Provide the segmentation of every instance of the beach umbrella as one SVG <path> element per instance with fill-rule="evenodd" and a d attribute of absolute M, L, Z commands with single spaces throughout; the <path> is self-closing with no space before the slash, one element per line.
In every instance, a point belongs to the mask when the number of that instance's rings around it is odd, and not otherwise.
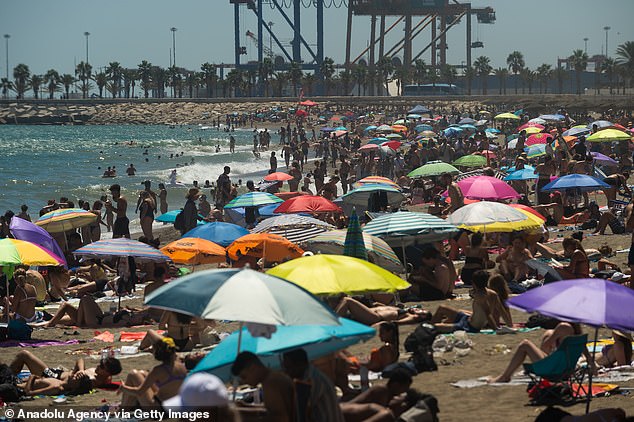
<path fill-rule="evenodd" d="M 587 137 L 586 140 L 590 142 L 603 142 L 624 141 L 631 140 L 632 136 L 624 132 L 617 129 L 605 129 L 597 132 Z"/>
<path fill-rule="evenodd" d="M 286 181 L 291 180 L 294 178 L 290 174 L 281 172 L 275 172 L 265 176 L 264 179 L 266 181 Z"/>
<path fill-rule="evenodd" d="M 497 135 L 495 133 L 489 132 L 485 132 L 485 134 L 486 138 L 490 140 L 497 139 Z M 489 146 L 491 147 L 494 145 Z"/>
<path fill-rule="evenodd" d="M 504 119 L 513 120 L 520 120 L 520 117 L 512 113 L 506 112 L 507 113 L 502 113 L 495 116 L 494 119 L 499 120 L 506 120 Z"/>
<path fill-rule="evenodd" d="M 415 131 L 418 132 L 429 131 L 433 131 L 433 127 L 431 125 L 425 124 L 420 124 L 415 127 Z"/>
<path fill-rule="evenodd" d="M 358 150 L 359 151 L 367 152 L 370 151 L 375 151 L 379 149 L 379 145 L 377 144 L 369 143 L 365 145 L 360 147 Z"/>
<path fill-rule="evenodd" d="M 357 187 L 362 185 L 371 184 L 383 184 L 391 186 L 400 190 L 400 186 L 390 179 L 385 177 L 379 176 L 368 176 L 356 182 L 355 185 Z"/>
<path fill-rule="evenodd" d="M 541 156 L 546 155 L 546 145 L 544 144 L 537 144 L 529 147 L 524 148 L 524 150 L 529 158 L 533 158 Z"/>
<path fill-rule="evenodd" d="M 399 140 L 403 138 L 401 134 L 395 133 L 390 133 L 392 134 L 387 134 L 385 137 L 390 140 Z"/>
<path fill-rule="evenodd" d="M 402 212 L 398 212 L 385 214 L 374 219 L 364 226 L 364 232 L 370 234 L 383 238 L 388 244 L 404 247 L 405 244 L 416 243 L 428 243 L 440 240 L 448 239 L 457 233 L 457 229 L 455 225 L 445 220 L 427 213 L 415 212 Z"/>
<path fill-rule="evenodd" d="M 367 261 L 352 257 L 340 255 L 317 254 L 312 256 L 306 256 L 283 263 L 267 271 L 268 274 L 286 279 L 304 288 L 315 295 L 333 295 L 342 294 L 356 295 L 381 292 L 392 293 L 408 288 L 410 284 L 388 271 Z"/>
<path fill-rule="evenodd" d="M 399 273 L 403 272 L 403 265 L 391 247 L 383 240 L 378 237 L 362 231 L 363 240 L 368 256 L 369 261 L 393 273 Z M 301 246 L 305 249 L 317 253 L 342 255 L 347 234 L 347 230 L 333 230 L 321 234 L 301 243 Z"/>
<path fill-rule="evenodd" d="M 300 117 L 304 117 L 308 116 L 309 113 L 305 110 L 301 109 L 299 109 L 295 111 L 295 115 Z"/>
<path fill-rule="evenodd" d="M 529 128 L 536 128 L 540 130 L 540 131 L 545 129 L 545 126 L 541 124 L 532 122 L 528 122 L 518 127 L 517 130 L 519 132 L 523 130 L 525 130 Z"/>
<path fill-rule="evenodd" d="M 408 111 L 408 113 L 422 114 L 426 114 L 430 112 L 430 109 L 422 105 L 416 105 L 416 106 Z"/>
<path fill-rule="evenodd" d="M 444 136 L 451 138 L 451 137 L 455 137 L 461 134 L 463 130 L 464 129 L 462 129 L 458 127 L 450 127 L 448 128 L 443 130 L 443 131 Z"/>
<path fill-rule="evenodd" d="M 496 156 L 495 152 L 490 150 L 483 150 L 481 151 L 475 152 L 474 155 L 481 155 L 487 158 L 495 158 Z"/>
<path fill-rule="evenodd" d="M 615 125 L 611 122 L 606 120 L 597 120 L 587 125 L 587 128 L 591 130 L 596 126 L 598 129 L 602 129 L 607 128 L 614 126 Z"/>
<path fill-rule="evenodd" d="M 502 180 L 507 181 L 512 181 L 525 180 L 538 179 L 539 176 L 535 173 L 533 169 L 524 168 L 524 169 L 517 170 L 510 173 Z"/>
<path fill-rule="evenodd" d="M 199 238 L 190 238 L 184 237 L 168 244 L 159 250 L 168 256 L 174 263 L 180 264 L 195 265 L 225 262 L 226 252 L 225 248 L 219 245 L 207 240 Z"/>
<path fill-rule="evenodd" d="M 245 268 L 246 269 L 218 269 L 198 271 L 177 279 L 157 289 L 145 298 L 144 303 L 148 306 L 180 313 L 208 320 L 223 320 L 272 325 L 339 325 L 338 317 L 324 304 L 316 299 L 307 291 L 284 279 Z"/>
<path fill-rule="evenodd" d="M 543 118 L 539 117 L 538 118 L 534 118 L 529 120 L 528 123 L 532 123 L 536 124 L 545 125 L 547 122 Z"/>
<path fill-rule="evenodd" d="M 461 180 L 457 183 L 461 190 L 465 198 L 484 200 L 504 200 L 508 199 L 519 198 L 521 195 L 507 183 L 494 177 L 486 176 L 476 176 Z"/>
<path fill-rule="evenodd" d="M 589 129 L 585 127 L 574 127 L 572 128 L 567 130 L 562 133 L 563 136 L 583 136 L 587 135 L 591 133 L 591 129 Z"/>
<path fill-rule="evenodd" d="M 468 117 L 464 117 L 466 118 L 462 118 L 458 123 L 459 125 L 463 125 L 467 124 L 470 125 L 474 125 L 476 122 L 477 121 L 473 119 Z"/>
<path fill-rule="evenodd" d="M 512 307 L 527 312 L 535 312 L 564 321 L 585 324 L 595 328 L 595 347 L 593 351 L 593 359 L 598 335 L 598 328 L 603 327 L 629 332 L 634 331 L 634 290 L 630 289 L 612 281 L 599 278 L 583 279 L 563 280 L 543 285 L 507 300 L 507 304 Z M 592 379 L 593 371 L 588 371 L 589 381 L 588 391 L 592 391 Z M 592 394 L 587 394 L 586 414 L 588 413 Z"/>
<path fill-rule="evenodd" d="M 236 239 L 232 244 L 227 247 L 227 254 L 233 260 L 237 260 L 242 256 L 261 257 L 270 262 L 278 262 L 283 260 L 296 258 L 302 255 L 304 251 L 295 244 L 283 237 L 278 235 L 267 233 L 251 233 Z"/>
<path fill-rule="evenodd" d="M 552 142 L 553 137 L 549 134 L 540 133 L 536 133 L 531 135 L 527 138 L 525 145 L 530 146 L 540 144 L 546 144 L 550 142 Z"/>
<path fill-rule="evenodd" d="M 356 344 L 362 341 L 366 341 L 375 336 L 375 329 L 345 318 L 339 318 L 341 325 L 337 326 L 310 325 L 306 326 L 277 326 L 275 331 L 270 338 L 252 336 L 246 327 L 240 333 L 236 331 L 222 341 L 203 358 L 191 372 L 208 372 L 217 376 L 226 383 L 232 378 L 231 367 L 233 365 L 240 335 L 242 336 L 240 350 L 255 353 L 266 367 L 276 370 L 281 369 L 281 353 L 299 348 L 305 349 L 310 361 L 323 357 Z"/>
<path fill-rule="evenodd" d="M 197 227 L 185 233 L 182 237 L 189 237 L 205 239 L 215 243 L 223 247 L 227 247 L 235 240 L 245 235 L 250 234 L 248 230 L 235 224 L 220 222 L 212 222 Z"/>
<path fill-rule="evenodd" d="M 399 119 L 395 121 L 394 120 L 393 125 L 405 125 L 406 123 L 407 122 L 403 119 Z"/>
<path fill-rule="evenodd" d="M 252 229 L 252 233 L 269 233 L 279 235 L 296 244 L 310 239 L 322 233 L 335 229 L 332 225 L 311 217 L 304 216 L 296 214 L 285 214 L 276 216 L 262 221 Z"/>
<path fill-rule="evenodd" d="M 406 117 L 407 119 L 416 120 L 421 118 L 422 116 L 419 114 L 408 114 Z"/>
<path fill-rule="evenodd" d="M 596 163 L 609 166 L 615 166 L 619 165 L 617 161 L 605 155 L 598 152 L 591 152 L 591 155 Z"/>
<path fill-rule="evenodd" d="M 367 206 L 370 199 L 374 196 L 385 195 L 387 204 L 392 205 L 397 205 L 401 203 L 405 197 L 399 189 L 386 184 L 381 184 L 377 183 L 375 184 L 364 184 L 341 196 L 342 199 L 345 204 L 349 204 L 361 206 Z"/>
<path fill-rule="evenodd" d="M 385 142 L 387 142 L 390 140 L 386 137 L 376 137 L 369 140 L 368 143 L 369 144 L 379 145 L 379 146 Z"/>
<path fill-rule="evenodd" d="M 342 212 L 341 208 L 329 200 L 321 196 L 309 195 L 302 195 L 288 200 L 278 206 L 275 210 L 276 213 L 299 213 L 304 212 L 311 213 L 334 212 Z"/>
<path fill-rule="evenodd" d="M 539 118 L 545 121 L 546 121 L 558 122 L 565 119 L 565 116 L 564 116 L 560 114 L 547 114 L 543 115 L 540 115 Z"/>
<path fill-rule="evenodd" d="M 393 130 L 391 126 L 383 124 L 376 128 L 376 131 L 379 132 L 393 132 Z"/>
<path fill-rule="evenodd" d="M 317 104 L 317 103 L 310 100 L 307 100 L 300 102 L 299 105 L 310 107 L 316 106 Z"/>
<path fill-rule="evenodd" d="M 474 131 L 474 133 L 477 129 L 474 125 L 470 124 L 462 124 L 458 127 L 465 130 Z"/>
<path fill-rule="evenodd" d="M 89 211 L 77 208 L 64 208 L 49 212 L 40 217 L 35 224 L 43 228 L 50 233 L 60 233 L 91 224 L 97 220 L 97 216 Z"/>
<path fill-rule="evenodd" d="M 530 135 L 531 134 L 537 134 L 543 131 L 537 127 L 529 127 L 525 129 L 523 129 L 525 133 Z"/>
<path fill-rule="evenodd" d="M 502 203 L 485 201 L 481 201 L 463 206 L 455 211 L 447 218 L 447 222 L 452 224 L 459 225 L 473 226 L 486 225 L 499 222 L 517 222 L 526 220 L 527 216 L 520 211 Z"/>
<path fill-rule="evenodd" d="M 482 167 L 487 165 L 487 158 L 481 155 L 465 155 L 454 161 L 453 165 L 457 166 L 468 167 Z"/>
<path fill-rule="evenodd" d="M 112 257 L 132 257 L 141 262 L 155 262 L 168 261 L 170 258 L 159 250 L 139 241 L 125 238 L 116 238 L 112 239 L 106 239 L 91 243 L 80 248 L 73 252 L 74 255 L 87 257 L 97 259 L 106 259 Z"/>
<path fill-rule="evenodd" d="M 430 130 L 426 130 L 422 132 L 417 136 L 422 137 L 433 138 L 437 136 L 438 135 L 434 132 Z"/>
<path fill-rule="evenodd" d="M 342 136 L 343 136 L 348 133 L 348 130 L 335 130 L 335 131 L 331 133 L 331 138 L 338 138 Z"/>
<path fill-rule="evenodd" d="M 461 172 L 459 170 L 450 164 L 442 161 L 431 161 L 426 164 L 412 171 L 407 176 L 411 178 L 416 177 L 427 177 L 438 176 L 444 173 L 454 174 L 458 174 Z"/>
<path fill-rule="evenodd" d="M 499 129 L 493 128 L 486 128 L 485 131 L 486 132 L 497 134 L 501 134 L 502 133 Z"/>
<path fill-rule="evenodd" d="M 155 219 L 156 221 L 166 223 L 174 223 L 178 215 L 182 210 L 183 209 L 179 209 L 177 210 L 169 211 L 169 212 L 162 214 Z M 205 221 L 201 220 L 205 217 L 200 214 L 198 214 L 199 220 L 197 221 L 197 225 L 201 225 L 205 224 Z"/>
<path fill-rule="evenodd" d="M 66 266 L 66 262 L 63 251 L 58 244 L 47 231 L 33 223 L 16 216 L 17 217 L 12 218 L 9 227 L 14 238 L 20 240 L 30 242 L 40 246 L 53 253 L 56 257 L 60 259 L 63 265 Z"/>
<path fill-rule="evenodd" d="M 578 189 L 585 192 L 607 189 L 611 188 L 611 186 L 599 179 L 595 177 L 583 174 L 572 174 L 563 176 L 556 179 L 544 186 L 541 190 L 544 191 L 553 191 L 571 189 Z"/>
<path fill-rule="evenodd" d="M 368 261 L 368 256 L 364 243 L 363 234 L 359 222 L 358 216 L 354 207 L 349 218 L 349 222 L 344 243 L 343 255 L 362 259 Z"/>
<path fill-rule="evenodd" d="M 503 170 L 508 173 L 512 173 L 518 170 L 515 168 L 517 167 L 513 166 L 511 167 L 507 167 L 509 168 L 502 167 L 502 171 Z M 524 169 L 533 170 L 534 172 L 535 168 L 536 167 L 526 164 L 524 166 Z"/>
<path fill-rule="evenodd" d="M 249 192 L 235 198 L 227 204 L 224 208 L 234 208 L 255 207 L 277 203 L 283 202 L 284 200 L 272 194 L 265 192 Z"/>
<path fill-rule="evenodd" d="M 391 141 L 385 142 L 380 146 L 385 146 L 390 148 L 396 151 L 397 150 L 403 145 L 403 143 L 399 141 L 393 140 Z"/>
<path fill-rule="evenodd" d="M 374 125 L 371 125 L 367 126 L 364 130 L 364 132 L 368 132 L 374 130 L 378 129 L 376 128 L 378 127 Z"/>
<path fill-rule="evenodd" d="M 408 128 L 402 124 L 393 124 L 391 127 L 393 131 L 398 132 L 407 132 Z"/>
<path fill-rule="evenodd" d="M 507 142 L 507 149 L 514 149 L 517 147 L 518 139 L 518 137 Z"/>
<path fill-rule="evenodd" d="M 536 230 L 542 227 L 545 221 L 545 219 L 541 216 L 536 215 L 536 211 L 530 212 L 530 211 L 512 206 L 517 204 L 512 204 L 508 206 L 516 209 L 525 215 L 525 220 L 519 221 L 495 222 L 495 223 L 476 225 L 471 225 L 463 224 L 458 227 L 474 232 L 490 233 L 511 232 L 526 230 Z"/>
<path fill-rule="evenodd" d="M 330 127 L 322 127 L 320 130 L 320 131 L 325 132 L 331 132 L 335 130 L 334 128 Z"/>
<path fill-rule="evenodd" d="M 534 215 L 535 217 L 544 222 L 546 221 L 546 217 L 545 217 L 533 208 L 529 206 L 522 204 L 509 204 L 511 207 L 519 210 L 525 213 L 530 213 Z"/>
<path fill-rule="evenodd" d="M 47 249 L 41 246 L 31 242 L 17 239 L 6 238 L 0 240 L 0 266 L 13 266 L 17 265 L 40 266 L 57 266 L 65 264 L 64 259 Z"/>

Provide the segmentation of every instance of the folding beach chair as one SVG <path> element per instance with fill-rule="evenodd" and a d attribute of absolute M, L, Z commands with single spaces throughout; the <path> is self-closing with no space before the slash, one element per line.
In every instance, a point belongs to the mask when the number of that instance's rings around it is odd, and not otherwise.
<path fill-rule="evenodd" d="M 524 364 L 525 373 L 530 376 L 533 382 L 531 384 L 535 390 L 532 393 L 532 401 L 539 404 L 563 402 L 570 402 L 585 396 L 586 392 L 582 383 L 587 372 L 587 368 L 577 368 L 577 362 L 585 349 L 587 341 L 587 334 L 565 337 L 555 352 L 541 360 L 530 364 Z"/>

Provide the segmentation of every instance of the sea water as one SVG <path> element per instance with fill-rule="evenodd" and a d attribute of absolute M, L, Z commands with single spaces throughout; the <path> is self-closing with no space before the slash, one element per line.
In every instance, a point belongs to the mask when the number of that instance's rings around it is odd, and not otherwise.
<path fill-rule="evenodd" d="M 32 220 L 36 220 L 40 209 L 50 200 L 66 196 L 76 204 L 80 198 L 92 203 L 102 195 L 110 196 L 109 185 L 116 183 L 122 185 L 122 193 L 129 201 L 128 216 L 134 226 L 138 226 L 138 218 L 133 214 L 138 192 L 143 189 L 142 181 L 152 180 L 152 189 L 157 191 L 159 182 L 167 183 L 172 169 L 177 169 L 177 180 L 187 187 L 167 187 L 169 210 L 183 207 L 187 190 L 196 179 L 202 188 L 205 181 L 215 182 L 225 165 L 231 166 L 231 181 L 246 183 L 247 176 L 269 168 L 268 153 L 258 159 L 253 154 L 253 128 L 239 129 L 229 133 L 218 129 L 201 130 L 198 126 L 177 126 L 173 128 L 164 125 L 60 126 L 30 126 L 0 125 L 0 214 L 9 209 L 19 214 L 22 203 L 28 205 Z M 101 178 L 107 166 L 116 166 L 117 178 Z M 236 138 L 235 154 L 229 152 L 229 135 Z M 136 176 L 127 176 L 126 169 L 132 162 L 137 170 Z M 273 133 L 271 145 L 277 145 L 278 136 Z M 219 144 L 220 152 L 215 151 Z M 210 194 L 204 188 L 203 193 Z"/>

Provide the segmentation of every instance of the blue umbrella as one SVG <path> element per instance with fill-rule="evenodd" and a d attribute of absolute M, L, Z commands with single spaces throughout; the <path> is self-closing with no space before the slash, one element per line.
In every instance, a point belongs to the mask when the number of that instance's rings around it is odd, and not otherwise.
<path fill-rule="evenodd" d="M 268 339 L 261 337 L 254 337 L 243 327 L 240 350 L 249 351 L 258 355 L 265 366 L 275 369 L 281 369 L 281 353 L 302 347 L 307 353 L 310 361 L 350 346 L 362 341 L 366 341 L 375 335 L 375 329 L 344 318 L 340 318 L 341 326 L 321 326 L 317 325 L 301 326 L 277 326 L 276 332 Z M 239 338 L 239 333 L 235 332 L 218 344 L 191 372 L 209 372 L 228 382 L 231 378 L 230 368 L 235 359 Z"/>
<path fill-rule="evenodd" d="M 183 237 L 190 237 L 199 238 L 211 241 L 225 247 L 229 246 L 234 241 L 238 238 L 250 233 L 247 229 L 234 224 L 221 222 L 212 222 L 197 227 L 184 234 Z"/>
<path fill-rule="evenodd" d="M 495 133 L 493 134 L 498 134 L 502 133 L 499 129 L 493 128 L 487 128 L 486 127 L 485 132 Z"/>
<path fill-rule="evenodd" d="M 368 184 L 365 184 L 356 188 L 344 195 L 342 195 L 343 203 L 361 206 L 367 206 L 369 200 L 374 196 L 385 195 L 385 199 L 389 205 L 396 205 L 401 203 L 404 198 L 403 193 L 397 188 L 389 185 L 378 183 L 372 183 Z"/>
<path fill-rule="evenodd" d="M 433 127 L 430 125 L 424 124 L 420 124 L 415 127 L 415 131 L 418 132 L 427 131 L 433 131 Z"/>
<path fill-rule="evenodd" d="M 579 189 L 586 192 L 590 191 L 606 189 L 610 188 L 610 185 L 595 177 L 582 174 L 572 174 L 570 175 L 562 176 L 544 186 L 541 190 L 546 191 L 552 191 L 570 189 Z"/>
<path fill-rule="evenodd" d="M 516 167 L 514 166 L 510 167 L 502 167 L 501 170 L 506 172 L 510 174 L 516 171 Z M 525 165 L 524 168 L 525 169 L 533 170 L 535 169 L 533 166 L 529 165 Z"/>
<path fill-rule="evenodd" d="M 523 180 L 537 179 L 539 176 L 535 174 L 534 169 L 523 168 L 523 169 L 517 170 L 511 173 L 502 180 L 506 181 Z"/>
<path fill-rule="evenodd" d="M 340 127 L 336 127 L 334 130 L 336 131 L 341 130 L 348 130 L 347 128 L 343 126 L 338 126 Z"/>
<path fill-rule="evenodd" d="M 562 133 L 562 136 L 579 136 L 586 135 L 591 133 L 591 129 L 585 128 L 572 128 Z"/>
<path fill-rule="evenodd" d="M 545 115 L 540 115 L 539 118 L 548 121 L 560 121 L 565 119 L 565 116 L 564 116 L 560 114 L 547 114 Z"/>
<path fill-rule="evenodd" d="M 325 132 L 331 132 L 335 130 L 334 128 L 330 127 L 323 127 L 319 130 Z"/>
<path fill-rule="evenodd" d="M 477 129 L 474 125 L 470 124 L 463 124 L 459 126 L 462 129 L 473 131 L 476 131 Z"/>
<path fill-rule="evenodd" d="M 413 114 L 411 113 L 418 114 L 426 114 L 430 112 L 430 109 L 422 105 L 416 105 L 416 106 L 408 111 L 408 113 Z"/>
<path fill-rule="evenodd" d="M 368 132 L 372 130 L 376 130 L 377 128 L 377 126 L 373 125 L 369 125 L 371 126 L 367 126 L 364 130 L 364 132 Z"/>
<path fill-rule="evenodd" d="M 477 122 L 474 119 L 467 117 L 464 118 L 463 118 L 457 123 L 460 125 L 466 125 L 464 124 L 472 125 Z"/>
<path fill-rule="evenodd" d="M 588 124 L 588 128 L 591 129 L 596 125 L 599 129 L 611 127 L 614 125 L 613 123 L 605 120 L 598 120 Z"/>
<path fill-rule="evenodd" d="M 462 131 L 462 129 L 457 127 L 449 127 L 443 131 L 443 134 L 447 137 L 454 137 L 460 135 Z"/>

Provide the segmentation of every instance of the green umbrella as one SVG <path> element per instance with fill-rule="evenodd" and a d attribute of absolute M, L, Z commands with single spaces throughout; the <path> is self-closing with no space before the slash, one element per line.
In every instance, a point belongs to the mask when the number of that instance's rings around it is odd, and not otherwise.
<path fill-rule="evenodd" d="M 356 208 L 353 208 L 352 214 L 350 216 L 349 223 L 344 244 L 344 248 L 343 255 L 354 257 L 368 261 L 368 256 L 364 241 L 362 230 L 360 226 L 358 217 L 356 212 Z"/>
<path fill-rule="evenodd" d="M 416 177 L 424 177 L 437 176 L 443 174 L 443 173 L 458 174 L 461 172 L 452 165 L 448 163 L 441 161 L 432 161 L 414 170 L 407 175 L 411 178 Z"/>
<path fill-rule="evenodd" d="M 249 192 L 235 198 L 224 207 L 227 208 L 233 208 L 254 207 L 284 202 L 282 199 L 272 194 L 264 192 Z"/>
<path fill-rule="evenodd" d="M 487 159 L 485 156 L 477 155 L 465 155 L 452 163 L 457 166 L 468 167 L 482 167 L 487 165 Z"/>

